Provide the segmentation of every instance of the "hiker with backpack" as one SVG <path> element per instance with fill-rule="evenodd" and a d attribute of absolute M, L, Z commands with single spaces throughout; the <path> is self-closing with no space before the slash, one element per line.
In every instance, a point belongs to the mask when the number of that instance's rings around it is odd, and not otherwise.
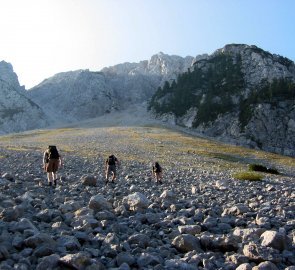
<path fill-rule="evenodd" d="M 108 179 L 110 174 L 112 173 L 112 183 L 114 183 L 114 181 L 116 178 L 116 165 L 120 165 L 120 163 L 118 159 L 113 154 L 109 156 L 105 162 L 106 168 L 106 179 L 105 184 L 107 184 L 109 180 Z"/>
<path fill-rule="evenodd" d="M 43 163 L 44 171 L 47 172 L 48 185 L 50 186 L 54 185 L 55 187 L 57 184 L 57 172 L 60 166 L 62 166 L 62 158 L 57 149 L 56 146 L 50 145 L 49 144 L 48 149 L 46 149 L 43 155 Z"/>
<path fill-rule="evenodd" d="M 162 184 L 162 171 L 163 171 L 161 166 L 160 166 L 159 162 L 155 162 L 153 165 L 152 170 L 153 175 L 156 179 L 156 183 Z"/>

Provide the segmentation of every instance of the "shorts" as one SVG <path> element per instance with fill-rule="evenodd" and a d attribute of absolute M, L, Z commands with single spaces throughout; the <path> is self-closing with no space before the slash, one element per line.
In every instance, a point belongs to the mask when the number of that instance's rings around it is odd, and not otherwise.
<path fill-rule="evenodd" d="M 110 174 L 112 171 L 115 175 L 116 173 L 116 166 L 114 165 L 108 165 L 107 170 L 107 174 Z"/>
<path fill-rule="evenodd" d="M 53 173 L 57 172 L 59 165 L 59 159 L 50 159 L 48 163 L 46 163 L 45 171 L 49 173 L 49 172 L 53 172 Z"/>

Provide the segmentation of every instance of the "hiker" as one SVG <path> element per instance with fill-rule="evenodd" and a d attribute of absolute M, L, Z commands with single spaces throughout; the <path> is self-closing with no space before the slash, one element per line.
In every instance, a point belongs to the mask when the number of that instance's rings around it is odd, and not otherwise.
<path fill-rule="evenodd" d="M 114 183 L 114 181 L 116 178 L 116 165 L 120 165 L 120 163 L 118 159 L 117 159 L 113 154 L 109 156 L 105 162 L 106 168 L 106 179 L 105 183 L 107 184 L 110 173 L 112 173 L 112 183 Z"/>
<path fill-rule="evenodd" d="M 162 168 L 158 162 L 155 162 L 152 169 L 153 175 L 156 179 L 156 183 L 162 184 Z"/>
<path fill-rule="evenodd" d="M 44 171 L 48 172 L 47 173 L 48 182 L 49 186 L 52 186 L 54 184 L 55 187 L 57 184 L 57 171 L 60 166 L 62 166 L 62 158 L 57 149 L 56 146 L 51 145 L 50 144 L 44 153 L 43 158 L 43 163 Z"/>

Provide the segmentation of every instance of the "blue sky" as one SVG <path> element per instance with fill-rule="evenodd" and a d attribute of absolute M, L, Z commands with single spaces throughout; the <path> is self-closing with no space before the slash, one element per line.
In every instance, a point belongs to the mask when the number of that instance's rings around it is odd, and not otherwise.
<path fill-rule="evenodd" d="M 12 64 L 21 84 L 28 89 L 59 72 L 81 69 L 88 69 L 97 71 L 104 67 L 126 62 L 136 62 L 149 59 L 152 55 L 161 51 L 168 54 L 184 56 L 211 53 L 227 44 L 234 43 L 242 43 L 250 45 L 255 45 L 267 51 L 295 60 L 295 30 L 294 23 L 295 1 L 291 0 L 25 0 L 0 0 L 0 59 Z"/>

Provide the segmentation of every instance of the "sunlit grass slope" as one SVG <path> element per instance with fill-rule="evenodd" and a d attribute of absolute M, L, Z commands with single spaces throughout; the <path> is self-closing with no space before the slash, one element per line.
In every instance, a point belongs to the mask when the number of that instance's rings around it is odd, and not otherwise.
<path fill-rule="evenodd" d="M 36 151 L 43 152 L 46 147 L 51 144 L 57 145 L 61 152 L 67 155 L 75 155 L 87 158 L 91 158 L 104 157 L 112 153 L 116 154 L 121 160 L 148 163 L 158 160 L 167 168 L 192 169 L 199 169 L 219 171 L 222 170 L 230 170 L 237 171 L 246 169 L 249 163 L 262 163 L 267 166 L 280 168 L 282 166 L 291 168 L 295 168 L 295 159 L 293 158 L 274 154 L 242 147 L 234 146 L 198 137 L 194 137 L 183 133 L 160 127 L 106 127 L 104 128 L 68 128 L 32 131 L 4 136 L 0 136 L 0 148 L 15 151 Z M 6 156 L 0 152 L 0 157 L 2 158 Z"/>

